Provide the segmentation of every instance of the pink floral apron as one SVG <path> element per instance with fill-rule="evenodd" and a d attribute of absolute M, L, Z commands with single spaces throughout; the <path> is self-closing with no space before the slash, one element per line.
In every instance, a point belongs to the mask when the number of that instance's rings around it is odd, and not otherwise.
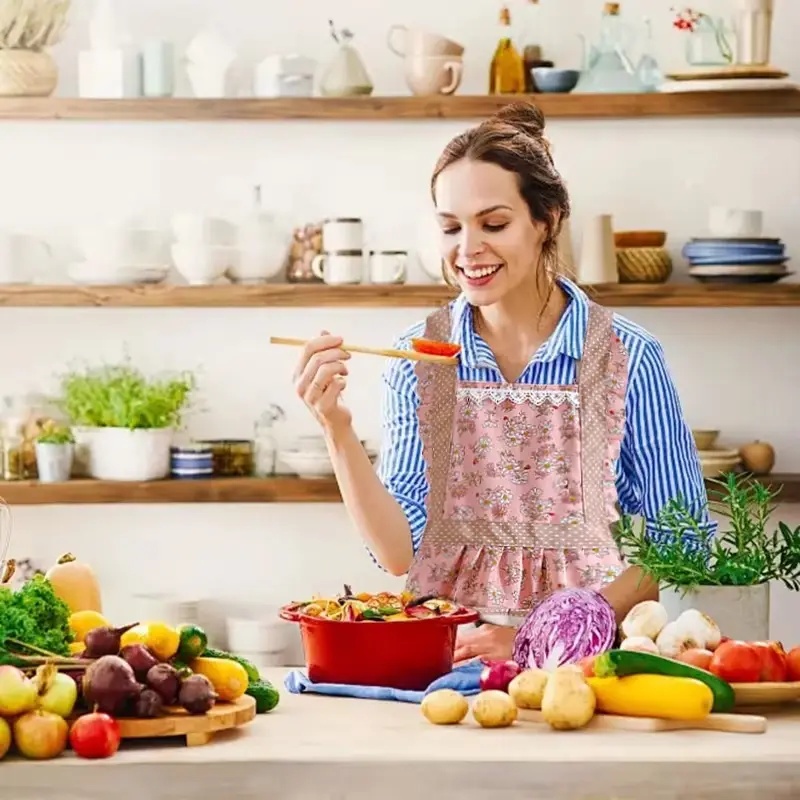
<path fill-rule="evenodd" d="M 618 519 L 614 464 L 619 455 L 624 428 L 627 354 L 612 328 L 612 311 L 590 302 L 583 356 L 577 365 L 577 385 L 557 386 L 460 382 L 454 369 L 419 361 L 417 368 L 420 401 L 418 413 L 428 480 L 427 523 L 419 551 L 408 574 L 407 589 L 417 594 L 437 594 L 481 611 L 483 620 L 518 625 L 551 590 L 567 587 L 599 588 L 617 577 L 624 565 L 611 533 L 611 524 Z M 449 306 L 428 317 L 424 337 L 440 341 L 450 340 L 451 323 Z"/>

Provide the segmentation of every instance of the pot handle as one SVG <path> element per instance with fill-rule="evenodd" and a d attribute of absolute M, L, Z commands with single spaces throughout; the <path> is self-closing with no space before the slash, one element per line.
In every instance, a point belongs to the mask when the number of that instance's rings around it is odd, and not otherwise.
<path fill-rule="evenodd" d="M 297 610 L 296 606 L 289 605 L 282 607 L 279 611 L 279 617 L 283 620 L 290 622 L 298 622 L 300 618 L 300 615 Z"/>

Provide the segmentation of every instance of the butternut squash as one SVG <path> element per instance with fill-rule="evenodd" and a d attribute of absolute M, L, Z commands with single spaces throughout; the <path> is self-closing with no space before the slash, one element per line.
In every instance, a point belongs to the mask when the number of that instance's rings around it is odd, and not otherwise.
<path fill-rule="evenodd" d="M 205 676 L 212 684 L 219 700 L 223 702 L 233 702 L 243 695 L 248 687 L 248 674 L 242 665 L 230 659 L 199 657 L 190 662 L 188 666 L 195 673 Z"/>
<path fill-rule="evenodd" d="M 94 611 L 102 614 L 102 603 L 99 583 L 93 571 L 89 565 L 77 560 L 73 554 L 68 553 L 61 556 L 55 565 L 48 570 L 46 577 L 51 584 L 55 593 L 69 608 L 72 613 L 83 611 Z"/>

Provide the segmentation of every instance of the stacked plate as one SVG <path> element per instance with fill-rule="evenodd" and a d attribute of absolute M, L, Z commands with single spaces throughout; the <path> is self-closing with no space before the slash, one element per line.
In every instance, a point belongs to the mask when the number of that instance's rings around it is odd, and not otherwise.
<path fill-rule="evenodd" d="M 705 283 L 772 283 L 792 274 L 787 269 L 786 264 L 789 259 L 785 253 L 785 246 L 780 239 L 762 238 L 745 239 L 741 238 L 694 238 L 683 247 L 682 254 L 690 263 L 689 276 Z"/>

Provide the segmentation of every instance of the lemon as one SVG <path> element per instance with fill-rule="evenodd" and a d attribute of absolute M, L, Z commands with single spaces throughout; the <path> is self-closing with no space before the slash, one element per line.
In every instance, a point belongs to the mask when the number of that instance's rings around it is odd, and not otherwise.
<path fill-rule="evenodd" d="M 76 642 L 80 643 L 84 642 L 86 634 L 93 629 L 103 627 L 110 627 L 109 621 L 96 611 L 88 610 L 83 610 L 71 614 L 68 621 L 69 626 L 75 637 Z"/>
<path fill-rule="evenodd" d="M 162 622 L 148 622 L 146 625 L 148 633 L 144 643 L 157 659 L 165 661 L 171 658 L 177 653 L 180 643 L 180 634 L 176 629 Z"/>
<path fill-rule="evenodd" d="M 134 644 L 147 645 L 148 630 L 147 626 L 140 624 L 121 635 L 120 646 L 123 647 Z"/>
<path fill-rule="evenodd" d="M 70 655 L 79 655 L 84 652 L 85 646 L 83 642 L 74 642 L 69 644 L 69 649 Z"/>

